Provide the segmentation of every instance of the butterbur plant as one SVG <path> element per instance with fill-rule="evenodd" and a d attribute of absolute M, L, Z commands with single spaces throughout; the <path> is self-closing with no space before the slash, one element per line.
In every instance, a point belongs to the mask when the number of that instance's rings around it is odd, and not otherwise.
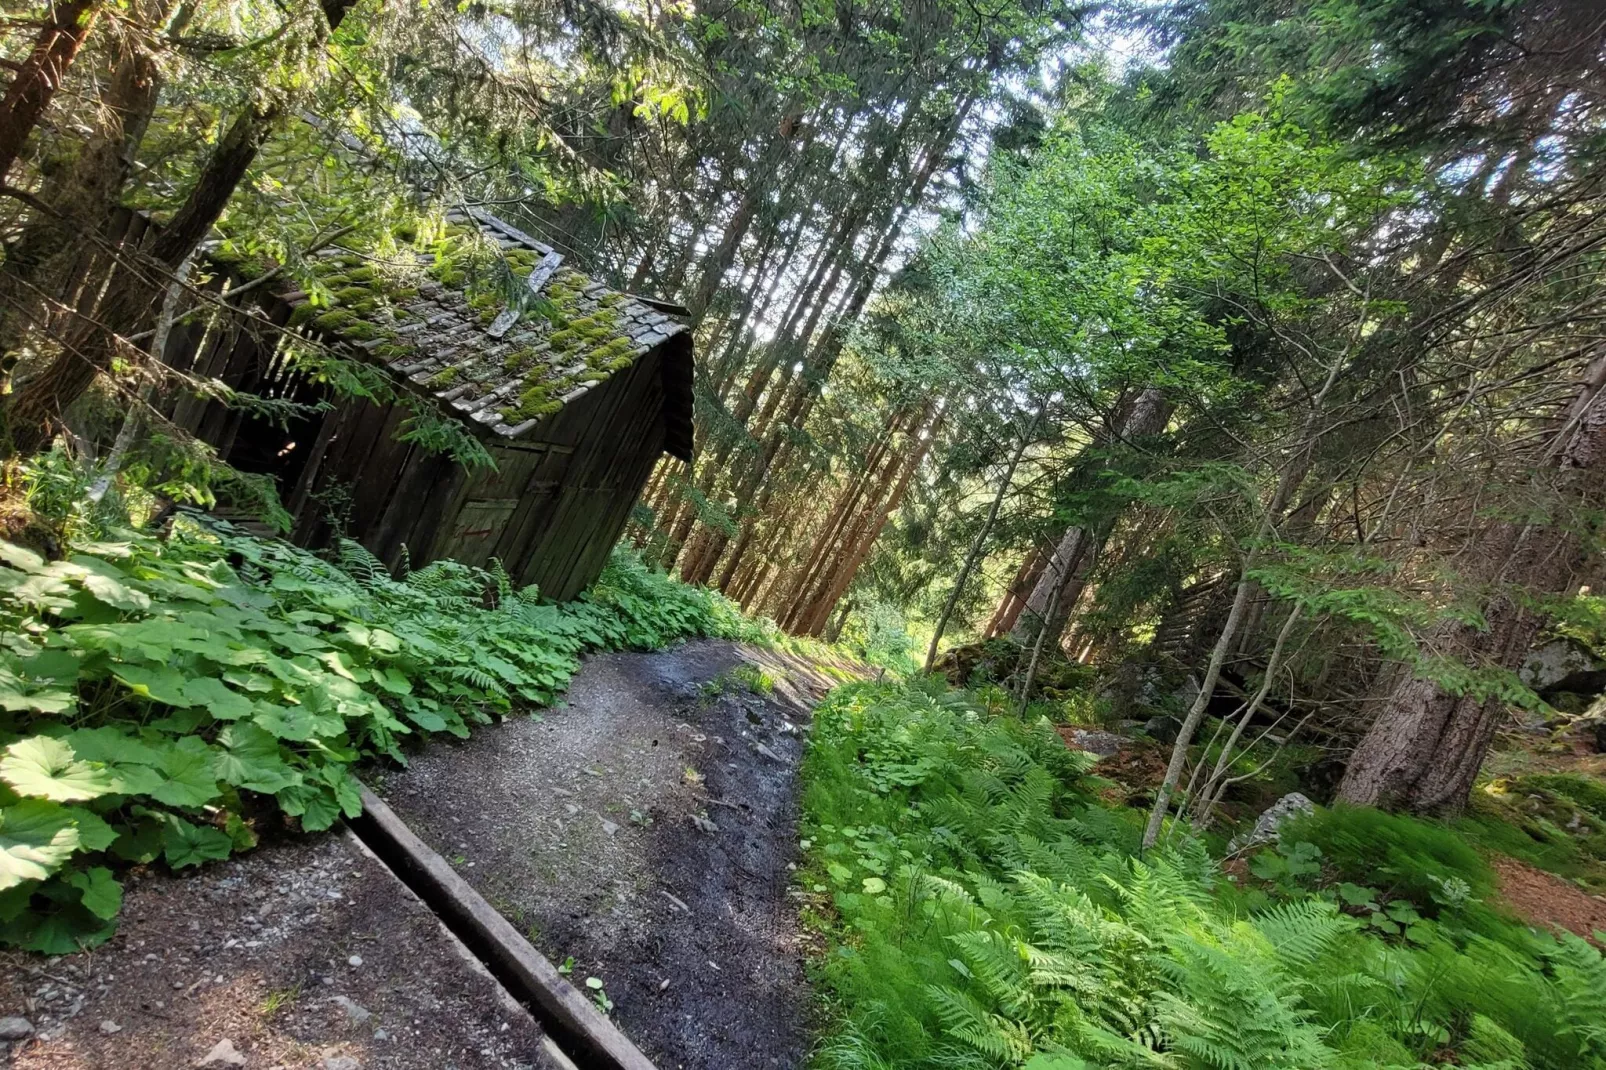
<path fill-rule="evenodd" d="M 404 762 L 407 739 L 441 731 L 460 736 L 515 707 L 547 704 L 567 683 L 585 649 L 658 644 L 686 634 L 731 634 L 752 628 L 706 591 L 673 598 L 678 585 L 619 558 L 593 592 L 566 606 L 540 604 L 535 591 L 515 592 L 504 574 L 442 561 L 397 580 L 356 544 L 342 543 L 334 563 L 293 547 L 183 520 L 168 540 L 128 531 L 116 542 L 79 543 L 60 561 L 0 542 L 0 941 L 48 953 L 65 953 L 109 937 L 121 903 L 120 866 L 160 861 L 181 870 L 255 846 L 260 830 L 276 822 L 315 832 L 361 810 L 353 763 L 378 756 Z"/>

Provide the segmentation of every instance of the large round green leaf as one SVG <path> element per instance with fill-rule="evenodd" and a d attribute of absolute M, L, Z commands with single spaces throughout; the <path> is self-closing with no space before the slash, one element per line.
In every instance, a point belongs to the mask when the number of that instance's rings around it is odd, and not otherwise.
<path fill-rule="evenodd" d="M 11 743 L 0 758 L 0 777 L 20 795 L 40 797 L 57 801 L 69 801 L 89 799 L 114 791 L 116 787 L 113 775 L 103 766 L 76 759 L 72 746 L 61 740 L 44 736 L 37 736 Z"/>
<path fill-rule="evenodd" d="M 0 809 L 0 890 L 9 889 L 27 881 L 43 880 L 63 864 L 80 847 L 80 835 L 68 810 L 42 799 L 24 799 L 13 805 Z"/>

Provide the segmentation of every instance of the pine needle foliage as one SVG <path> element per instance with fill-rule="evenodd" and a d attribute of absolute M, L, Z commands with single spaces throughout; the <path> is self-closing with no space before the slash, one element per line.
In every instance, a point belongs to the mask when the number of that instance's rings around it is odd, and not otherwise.
<path fill-rule="evenodd" d="M 1136 855 L 1136 814 L 1100 804 L 1085 756 L 1068 751 L 1046 723 L 1030 724 L 929 681 L 853 684 L 836 691 L 819 709 L 805 769 L 805 884 L 831 948 L 815 965 L 830 1028 L 814 1055 L 820 1070 L 1162 1068 L 1172 1070 L 1359 1070 L 1372 1067 L 1605 1068 L 1606 961 L 1589 942 L 1526 929 L 1479 902 L 1492 886 L 1487 865 L 1443 826 L 1352 810 L 1323 812 L 1290 835 L 1307 835 L 1331 850 L 1330 861 L 1301 880 L 1250 893 L 1238 890 L 1196 841 L 1145 858 Z M 1324 848 L 1306 840 L 1298 851 L 1321 858 Z"/>

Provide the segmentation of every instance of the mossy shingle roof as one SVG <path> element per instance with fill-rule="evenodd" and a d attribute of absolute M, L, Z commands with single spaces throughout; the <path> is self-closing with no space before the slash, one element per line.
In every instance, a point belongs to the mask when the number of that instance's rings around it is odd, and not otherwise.
<path fill-rule="evenodd" d="M 309 328 L 436 398 L 443 408 L 503 439 L 518 439 L 546 417 L 631 365 L 637 358 L 688 330 L 686 325 L 641 299 L 613 290 L 564 265 L 560 253 L 492 215 L 471 209 L 446 214 L 446 233 L 422 250 L 408 245 L 401 255 L 379 258 L 348 250 L 328 250 L 313 265 L 321 286 L 317 297 L 299 291 L 284 296 L 294 309 L 291 323 Z M 669 453 L 690 456 L 690 357 L 682 357 L 689 366 L 666 377 Z M 469 262 L 468 252 L 487 253 L 494 247 L 512 277 L 491 282 Z M 526 287 L 533 300 L 509 303 L 507 285 Z"/>

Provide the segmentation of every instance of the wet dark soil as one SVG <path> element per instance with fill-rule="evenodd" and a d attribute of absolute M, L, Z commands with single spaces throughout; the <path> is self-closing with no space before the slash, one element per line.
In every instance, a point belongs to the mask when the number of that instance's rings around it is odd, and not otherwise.
<path fill-rule="evenodd" d="M 616 1022 L 662 1070 L 751 1070 L 801 1067 L 806 1060 L 808 1004 L 792 872 L 798 855 L 796 776 L 812 703 L 838 681 L 800 660 L 720 641 L 700 641 L 653 654 L 614 654 L 592 658 L 574 679 L 564 707 L 480 731 L 465 743 L 431 747 L 405 771 L 388 773 L 376 786 L 393 809 L 556 963 L 572 960 L 571 979 L 580 986 L 595 978 Z"/>
<path fill-rule="evenodd" d="M 13 1046 L 7 1065 L 34 1070 L 179 1070 L 198 1066 L 281 1070 L 558 1070 L 538 1025 L 363 845 L 346 833 L 264 847 L 248 856 L 178 876 L 154 873 L 130 875 L 118 933 L 95 951 L 52 959 L 13 951 L 0 956 L 0 1017 L 21 1016 L 34 1032 Z"/>

